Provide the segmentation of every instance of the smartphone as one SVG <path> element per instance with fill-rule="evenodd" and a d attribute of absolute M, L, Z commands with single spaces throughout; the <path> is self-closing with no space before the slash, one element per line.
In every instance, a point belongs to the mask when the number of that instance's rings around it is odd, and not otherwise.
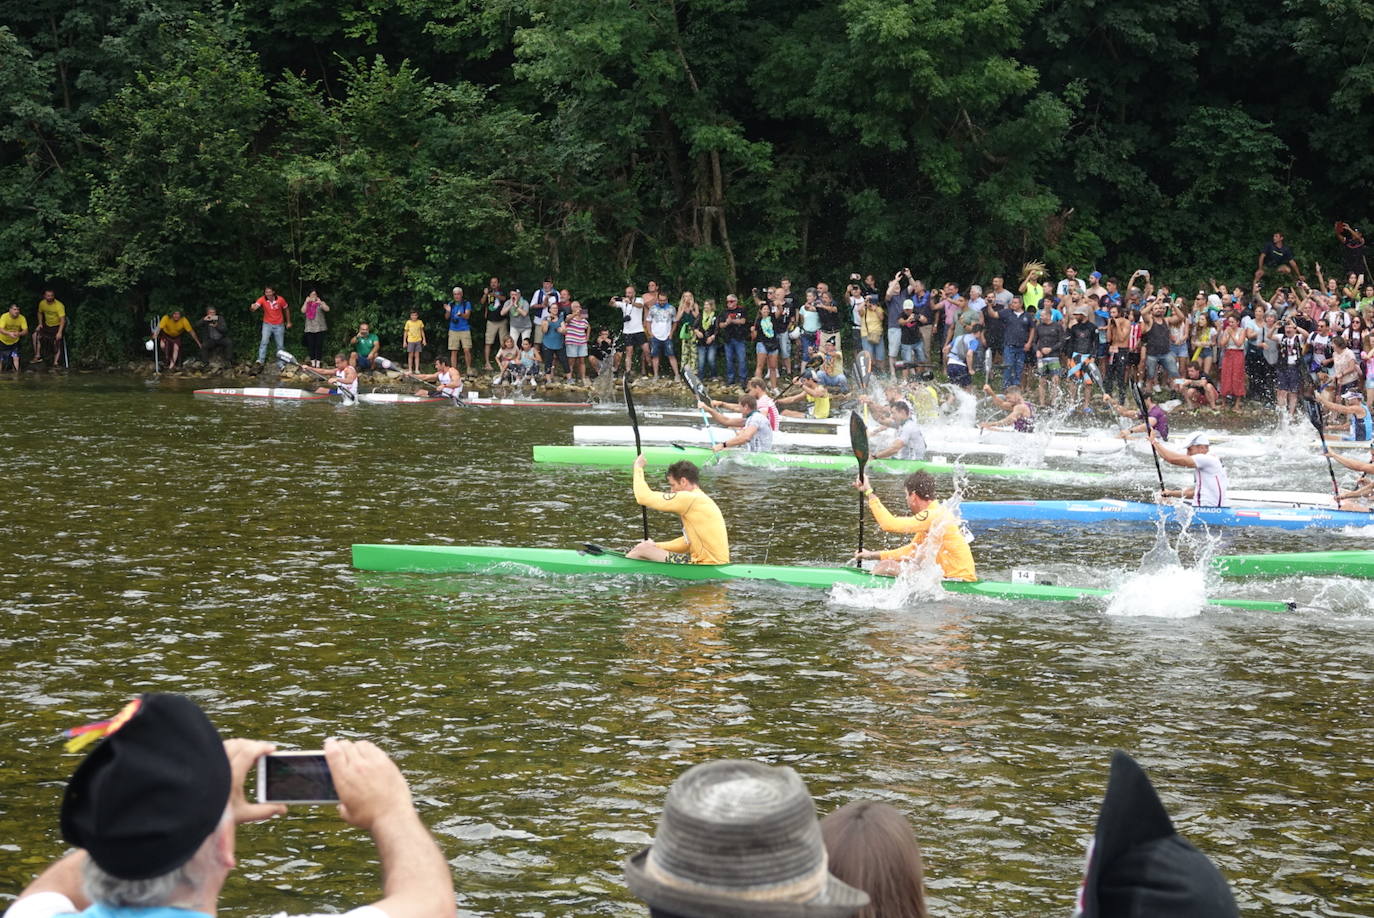
<path fill-rule="evenodd" d="M 338 803 L 338 797 L 324 752 L 317 751 L 282 751 L 263 756 L 257 762 L 257 799 L 259 803 L 292 803 L 317 804 Z"/>

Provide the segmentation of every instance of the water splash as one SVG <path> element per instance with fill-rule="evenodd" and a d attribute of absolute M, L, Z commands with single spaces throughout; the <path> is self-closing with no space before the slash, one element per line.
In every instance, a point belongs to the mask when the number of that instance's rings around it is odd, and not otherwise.
<path fill-rule="evenodd" d="M 1193 512 L 1191 504 L 1178 507 L 1177 518 L 1181 526 L 1177 539 L 1171 543 L 1163 514 L 1157 518 L 1154 541 L 1140 560 L 1136 570 L 1127 574 L 1115 586 L 1106 611 L 1109 616 L 1132 617 L 1189 618 L 1200 615 L 1215 584 L 1210 561 L 1221 540 L 1204 526 L 1195 531 L 1191 527 Z M 1195 559 L 1191 568 L 1182 562 L 1183 549 Z"/>

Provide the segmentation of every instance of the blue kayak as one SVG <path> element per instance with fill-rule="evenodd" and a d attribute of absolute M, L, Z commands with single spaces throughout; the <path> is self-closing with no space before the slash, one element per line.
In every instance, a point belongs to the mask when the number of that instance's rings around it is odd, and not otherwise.
<path fill-rule="evenodd" d="M 1192 512 L 1192 521 L 1212 527 L 1263 527 L 1289 529 L 1360 527 L 1374 524 L 1374 514 L 1313 508 L 1270 507 L 1188 508 L 1173 502 L 1160 504 L 1112 500 L 1012 500 L 1008 501 L 970 501 L 959 504 L 959 514 L 966 521 L 973 523 L 990 523 L 1004 521 L 1057 522 L 1091 525 L 1105 523 L 1154 523 L 1162 515 L 1169 522 L 1178 522 Z"/>

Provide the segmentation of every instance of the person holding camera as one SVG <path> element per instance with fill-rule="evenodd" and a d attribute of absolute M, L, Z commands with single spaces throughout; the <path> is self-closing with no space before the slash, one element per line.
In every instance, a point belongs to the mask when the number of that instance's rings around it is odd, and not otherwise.
<path fill-rule="evenodd" d="M 6 918 L 47 918 L 77 914 L 94 918 L 191 918 L 196 914 L 215 915 L 222 886 L 235 866 L 236 826 L 285 814 L 281 803 L 248 804 L 243 791 L 244 780 L 259 758 L 274 751 L 271 743 L 238 739 L 223 741 L 203 711 L 186 696 L 158 693 L 140 695 L 112 719 L 67 731 L 73 748 L 94 738 L 100 742 L 72 774 L 61 803 L 60 822 L 63 838 L 75 847 L 32 881 L 6 911 Z M 373 743 L 330 739 L 323 750 L 344 821 L 373 835 L 383 876 L 383 899 L 344 913 L 350 918 L 452 918 L 456 912 L 452 880 L 445 857 L 416 812 L 405 779 L 395 764 Z"/>
<path fill-rule="evenodd" d="M 622 318 L 622 337 L 624 341 L 624 360 L 623 371 L 628 376 L 633 376 L 633 353 L 637 348 L 641 353 L 641 367 L 646 373 L 650 363 L 650 354 L 645 329 L 645 321 L 648 308 L 647 299 L 638 297 L 635 286 L 626 286 L 624 297 L 612 297 L 610 305 L 620 311 Z M 655 290 L 654 300 L 656 303 L 657 295 Z"/>

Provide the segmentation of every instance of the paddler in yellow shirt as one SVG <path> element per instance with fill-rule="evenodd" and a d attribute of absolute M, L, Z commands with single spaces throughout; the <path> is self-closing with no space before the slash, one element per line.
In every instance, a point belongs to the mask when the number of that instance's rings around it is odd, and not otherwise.
<path fill-rule="evenodd" d="M 866 496 L 869 508 L 880 528 L 887 532 L 912 534 L 912 540 L 909 544 L 889 551 L 864 551 L 855 553 L 856 558 L 878 560 L 873 573 L 886 576 L 896 576 L 900 571 L 902 561 L 920 549 L 932 538 L 940 541 L 935 559 L 946 579 L 966 581 L 978 580 L 969 546 L 957 517 L 935 500 L 936 487 L 934 478 L 927 472 L 919 471 L 907 476 L 904 483 L 907 505 L 913 516 L 898 517 L 889 512 L 875 494 L 866 477 L 857 478 L 852 485 Z"/>
<path fill-rule="evenodd" d="M 661 494 L 651 489 L 645 481 L 644 472 L 647 462 L 642 455 L 635 459 L 633 471 L 633 485 L 636 502 L 650 509 L 681 516 L 683 536 L 667 542 L 641 541 L 626 554 L 626 558 L 672 563 L 725 564 L 730 562 L 728 538 L 722 514 L 715 502 L 698 487 L 699 468 L 691 462 L 684 460 L 673 463 L 666 471 L 670 490 Z"/>

